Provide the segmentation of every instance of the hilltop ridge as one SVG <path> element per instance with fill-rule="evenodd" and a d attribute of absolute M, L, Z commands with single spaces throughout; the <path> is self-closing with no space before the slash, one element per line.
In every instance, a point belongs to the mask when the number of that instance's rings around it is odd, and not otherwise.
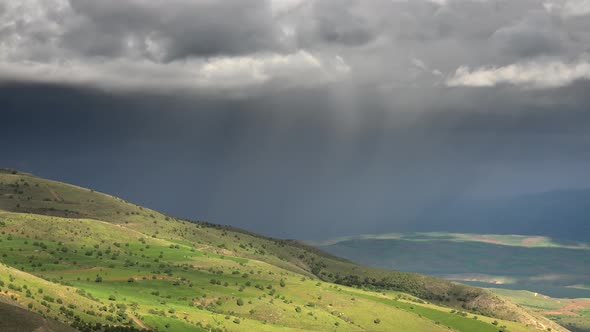
<path fill-rule="evenodd" d="M 381 330 L 436 331 L 445 326 L 458 330 L 495 330 L 494 319 L 511 331 L 526 331 L 530 328 L 565 330 L 548 320 L 535 315 L 488 291 L 420 274 L 385 270 L 361 266 L 293 240 L 272 239 L 232 227 L 175 218 L 110 195 L 12 170 L 0 171 L 0 225 L 3 241 L 0 278 L 4 283 L 3 290 L 11 284 L 16 301 L 35 311 L 85 330 L 95 329 L 97 324 L 166 330 L 216 329 L 227 330 L 255 329 L 262 330 Z M 23 286 L 38 283 L 47 284 L 42 288 L 52 296 Z"/>

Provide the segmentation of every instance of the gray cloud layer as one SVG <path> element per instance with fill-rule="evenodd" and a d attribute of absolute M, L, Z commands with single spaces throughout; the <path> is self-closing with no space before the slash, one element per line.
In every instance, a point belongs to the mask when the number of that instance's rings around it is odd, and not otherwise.
<path fill-rule="evenodd" d="M 233 90 L 248 94 L 252 88 L 259 94 L 269 88 L 341 83 L 382 88 L 417 86 L 491 86 L 506 83 L 530 88 L 563 86 L 589 77 L 590 11 L 587 0 L 542 1 L 532 0 L 506 1 L 479 0 L 417 1 L 391 0 L 362 1 L 354 0 L 257 0 L 246 1 L 176 0 L 163 2 L 151 0 L 30 0 L 16 1 L 2 0 L 0 4 L 0 79 L 10 79 L 92 85 L 103 87 L 160 90 Z"/>

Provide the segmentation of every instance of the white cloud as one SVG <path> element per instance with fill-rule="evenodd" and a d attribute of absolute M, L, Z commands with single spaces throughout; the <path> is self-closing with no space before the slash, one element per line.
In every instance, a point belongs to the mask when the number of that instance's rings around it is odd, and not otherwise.
<path fill-rule="evenodd" d="M 428 66 L 420 59 L 416 58 L 412 58 L 411 61 L 412 65 L 419 69 L 424 70 L 424 71 L 428 70 Z"/>
<path fill-rule="evenodd" d="M 584 16 L 590 14 L 590 0 L 550 0 L 543 3 L 545 10 L 551 13 L 556 13 L 562 16 L 567 17 Z"/>
<path fill-rule="evenodd" d="M 307 2 L 307 0 L 271 0 L 270 2 L 272 11 L 274 16 L 279 16 L 284 14 L 292 10 L 293 10 Z"/>
<path fill-rule="evenodd" d="M 279 80 L 289 85 L 303 84 L 307 85 L 311 83 L 319 84 L 338 80 L 340 75 L 347 74 L 346 66 L 342 68 L 343 60 L 339 57 L 323 60 L 305 51 L 299 51 L 292 54 L 285 55 L 271 54 L 255 57 L 248 56 L 242 57 L 230 57 L 213 59 L 201 67 L 198 72 L 198 80 L 204 85 L 223 87 L 237 87 L 262 84 L 274 80 Z M 310 77 L 314 77 L 314 82 L 307 81 Z"/>
<path fill-rule="evenodd" d="M 590 62 L 584 61 L 572 62 L 568 63 L 556 61 L 534 61 L 532 62 L 520 63 L 499 67 L 471 69 L 465 66 L 459 67 L 451 78 L 446 81 L 448 86 L 462 86 L 485 87 L 495 86 L 499 84 L 510 84 L 533 88 L 548 88 L 564 86 L 572 83 L 573 81 L 585 79 L 590 79 Z"/>
<path fill-rule="evenodd" d="M 193 90 L 200 89 L 217 90 L 251 88 L 271 83 L 277 88 L 301 85 L 323 84 L 339 80 L 348 73 L 349 68 L 341 57 L 321 59 L 305 51 L 299 51 L 292 54 L 283 55 L 277 54 L 260 54 L 248 56 L 222 57 L 203 59 L 196 58 L 168 63 L 161 63 L 145 59 L 73 59 L 65 61 L 40 62 L 30 61 L 0 61 L 0 80 L 19 80 L 52 83 L 81 84 L 106 88 L 169 90 L 174 89 Z"/>

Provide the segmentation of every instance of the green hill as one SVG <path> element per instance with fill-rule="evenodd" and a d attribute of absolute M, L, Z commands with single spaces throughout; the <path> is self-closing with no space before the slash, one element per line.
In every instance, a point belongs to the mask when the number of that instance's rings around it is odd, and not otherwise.
<path fill-rule="evenodd" d="M 42 316 L 71 325 L 82 331 L 103 330 L 216 331 L 357 331 L 362 330 L 379 331 L 532 331 L 538 329 L 564 330 L 557 325 L 485 290 L 413 273 L 396 272 L 361 266 L 325 253 L 296 241 L 271 239 L 230 227 L 174 218 L 102 193 L 9 170 L 1 170 L 0 178 L 0 302 L 16 304 Z"/>

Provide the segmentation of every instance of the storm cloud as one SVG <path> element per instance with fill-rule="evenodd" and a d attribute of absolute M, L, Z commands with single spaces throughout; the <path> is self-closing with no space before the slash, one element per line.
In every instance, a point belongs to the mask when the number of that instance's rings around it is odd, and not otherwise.
<path fill-rule="evenodd" d="M 567 71 L 578 71 L 587 64 L 590 41 L 587 3 L 583 1 L 483 1 L 461 0 L 437 1 L 309 1 L 263 0 L 241 1 L 178 0 L 163 2 L 145 0 L 101 1 L 73 0 L 4 1 L 0 9 L 2 43 L 0 45 L 1 77 L 28 81 L 61 82 L 102 86 L 160 90 L 184 88 L 189 90 L 207 89 L 240 89 L 250 86 L 285 84 L 285 86 L 336 83 L 348 80 L 359 85 L 432 85 L 460 82 L 470 85 L 473 80 L 460 80 L 464 67 L 475 68 L 476 73 L 488 68 L 519 66 L 523 63 L 547 61 L 558 65 L 559 70 L 537 75 L 547 80 L 556 75 L 567 77 L 554 84 L 566 85 L 577 79 L 586 78 L 586 74 L 570 75 Z M 523 80 L 508 80 L 510 84 L 521 85 Z"/>
<path fill-rule="evenodd" d="M 428 209 L 449 201 L 472 197 L 513 195 L 589 185 L 590 149 L 590 6 L 588 0 L 494 0 L 372 0 L 178 0 L 166 1 L 144 0 L 0 0 L 0 129 L 3 164 L 106 191 L 181 216 L 230 224 L 273 235 L 302 238 L 412 229 L 412 222 Z"/>

